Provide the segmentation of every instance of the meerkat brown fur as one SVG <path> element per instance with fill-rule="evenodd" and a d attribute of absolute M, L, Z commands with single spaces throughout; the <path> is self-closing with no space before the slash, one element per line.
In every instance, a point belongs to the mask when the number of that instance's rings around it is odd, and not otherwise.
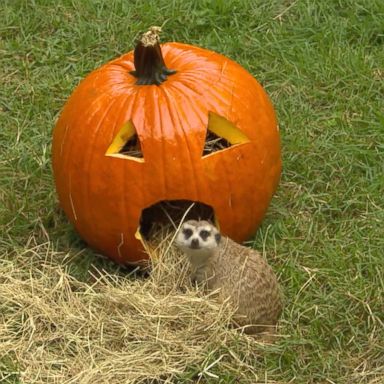
<path fill-rule="evenodd" d="M 192 269 L 192 282 L 202 285 L 210 291 L 218 290 L 219 300 L 229 299 L 236 309 L 234 321 L 240 326 L 244 326 L 245 332 L 252 334 L 262 332 L 273 332 L 282 310 L 282 301 L 280 289 L 275 274 L 264 258 L 256 251 L 241 245 L 226 237 L 222 237 L 217 228 L 207 221 L 190 220 L 183 223 L 176 237 L 176 244 L 186 255 L 190 262 Z"/>

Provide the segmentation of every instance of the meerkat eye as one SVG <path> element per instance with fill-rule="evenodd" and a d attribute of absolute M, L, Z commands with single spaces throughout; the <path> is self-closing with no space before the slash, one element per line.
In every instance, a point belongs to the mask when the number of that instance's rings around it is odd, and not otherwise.
<path fill-rule="evenodd" d="M 183 229 L 182 233 L 184 234 L 185 239 L 187 239 L 191 237 L 193 233 L 192 229 L 188 228 L 184 228 L 186 229 Z"/>
<path fill-rule="evenodd" d="M 199 234 L 200 236 L 204 241 L 208 239 L 207 238 L 212 234 L 207 230 L 201 230 Z"/>

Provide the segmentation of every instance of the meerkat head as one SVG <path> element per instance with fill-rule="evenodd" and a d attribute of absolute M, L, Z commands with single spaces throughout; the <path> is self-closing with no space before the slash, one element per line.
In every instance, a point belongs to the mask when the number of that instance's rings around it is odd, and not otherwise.
<path fill-rule="evenodd" d="M 175 241 L 177 246 L 188 255 L 190 259 L 194 259 L 202 257 L 209 257 L 219 245 L 221 236 L 217 228 L 207 221 L 203 220 L 199 221 L 193 220 L 189 220 L 184 222 L 178 232 Z"/>

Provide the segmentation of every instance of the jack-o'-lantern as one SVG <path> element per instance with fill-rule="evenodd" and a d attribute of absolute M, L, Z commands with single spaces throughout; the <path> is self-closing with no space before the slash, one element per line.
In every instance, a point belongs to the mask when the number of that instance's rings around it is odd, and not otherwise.
<path fill-rule="evenodd" d="M 211 211 L 222 232 L 237 241 L 242 241 L 254 233 L 263 218 L 279 180 L 281 169 L 280 146 L 278 128 L 273 108 L 265 92 L 256 80 L 238 64 L 215 52 L 189 45 L 169 42 L 160 46 L 156 27 L 145 34 L 134 50 L 104 65 L 87 76 L 78 86 L 68 100 L 54 130 L 52 151 L 54 176 L 60 203 L 66 214 L 81 236 L 91 246 L 120 263 L 136 263 L 149 257 L 143 250 L 141 239 L 144 229 L 162 203 L 185 208 L 192 202 Z"/>

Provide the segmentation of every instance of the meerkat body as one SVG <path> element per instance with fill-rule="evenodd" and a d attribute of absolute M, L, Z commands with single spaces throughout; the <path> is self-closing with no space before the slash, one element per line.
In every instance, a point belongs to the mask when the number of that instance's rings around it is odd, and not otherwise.
<path fill-rule="evenodd" d="M 215 226 L 206 221 L 199 221 L 189 220 L 182 225 L 176 237 L 176 244 L 187 256 L 190 262 L 192 271 L 191 280 L 211 291 L 217 291 L 219 299 L 223 301 L 229 299 L 236 309 L 235 322 L 241 326 L 245 326 L 246 333 L 256 333 L 271 330 L 276 324 L 282 309 L 282 303 L 281 294 L 276 276 L 271 268 L 260 254 L 254 250 L 243 246 L 226 237 L 222 237 Z"/>

